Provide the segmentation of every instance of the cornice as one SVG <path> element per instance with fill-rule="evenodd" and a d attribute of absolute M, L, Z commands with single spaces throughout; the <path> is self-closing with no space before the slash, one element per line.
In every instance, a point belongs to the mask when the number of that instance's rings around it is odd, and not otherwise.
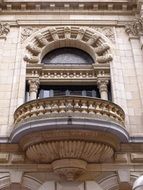
<path fill-rule="evenodd" d="M 68 1 L 64 0 L 57 0 L 53 2 L 52 0 L 42 0 L 44 1 L 36 0 L 14 0 L 16 1 L 10 0 L 2 0 L 4 1 L 0 1 L 0 8 L 1 12 L 20 12 L 38 12 L 45 11 L 45 12 L 53 10 L 51 11 L 54 12 L 59 12 L 61 13 L 62 11 L 71 12 L 81 12 L 85 12 L 87 11 L 88 13 L 92 11 L 92 12 L 97 13 L 102 11 L 103 12 L 104 11 L 110 14 L 113 12 L 113 13 L 117 13 L 128 14 L 128 12 L 133 14 L 133 12 L 137 10 L 137 3 L 133 1 L 125 0 L 108 0 L 110 1 L 102 0 L 103 1 L 95 0 L 89 0 L 91 1 L 85 0 L 77 0 L 79 1 L 73 0 Z"/>

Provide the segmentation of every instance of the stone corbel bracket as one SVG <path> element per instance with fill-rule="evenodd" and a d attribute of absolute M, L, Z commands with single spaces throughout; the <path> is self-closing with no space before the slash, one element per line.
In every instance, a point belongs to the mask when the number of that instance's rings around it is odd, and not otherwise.
<path fill-rule="evenodd" d="M 26 46 L 26 52 L 24 57 L 24 61 L 28 64 L 41 64 L 41 61 L 44 55 L 54 49 L 61 47 L 73 47 L 81 49 L 85 51 L 90 54 L 96 64 L 107 64 L 111 62 L 112 58 L 110 46 L 107 42 L 107 38 L 105 36 L 98 32 L 90 28 L 82 28 L 74 26 L 73 27 L 69 26 L 64 27 L 63 25 L 63 27 L 59 27 L 51 28 L 48 27 L 34 33 L 29 39 L 30 43 Z"/>

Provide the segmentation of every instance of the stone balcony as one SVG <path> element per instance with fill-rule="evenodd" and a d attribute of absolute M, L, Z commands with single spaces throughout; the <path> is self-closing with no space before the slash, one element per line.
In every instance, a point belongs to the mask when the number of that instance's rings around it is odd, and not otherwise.
<path fill-rule="evenodd" d="M 67 180 L 71 180 L 86 170 L 86 165 L 89 163 L 109 162 L 113 160 L 114 152 L 120 148 L 120 142 L 128 142 L 128 135 L 125 129 L 124 123 L 125 117 L 124 111 L 117 105 L 109 101 L 93 98 L 78 96 L 63 96 L 59 97 L 55 97 L 33 100 L 22 105 L 15 111 L 14 118 L 14 125 L 15 127 L 11 136 L 11 141 L 15 143 L 19 143 L 22 148 L 26 153 L 27 158 L 32 161 L 39 163 L 51 163 L 53 170 L 61 176 L 66 176 Z"/>

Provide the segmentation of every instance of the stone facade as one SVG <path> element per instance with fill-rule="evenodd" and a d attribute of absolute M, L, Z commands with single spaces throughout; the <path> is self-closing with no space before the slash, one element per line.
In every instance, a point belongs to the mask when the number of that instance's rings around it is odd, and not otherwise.
<path fill-rule="evenodd" d="M 66 1 L 38 0 L 0 0 L 0 189 L 5 190 L 11 189 L 36 190 L 44 190 L 48 189 L 53 190 L 90 190 L 94 189 L 99 190 L 141 190 L 143 182 L 142 178 L 143 170 L 143 73 L 143 0 L 120 0 L 101 1 L 91 0 Z M 101 99 L 71 96 L 61 97 L 52 97 L 44 99 L 36 99 L 40 84 L 56 85 L 75 84 L 82 85 L 83 83 L 87 85 L 97 85 Z M 94 61 L 90 66 L 72 65 L 68 65 L 46 66 L 41 63 L 42 58 L 49 52 L 61 47 L 71 47 L 83 50 L 89 54 Z M 108 86 L 111 82 L 112 102 L 108 101 Z M 28 96 L 30 101 L 25 104 L 25 90 L 27 84 L 29 89 Z"/>

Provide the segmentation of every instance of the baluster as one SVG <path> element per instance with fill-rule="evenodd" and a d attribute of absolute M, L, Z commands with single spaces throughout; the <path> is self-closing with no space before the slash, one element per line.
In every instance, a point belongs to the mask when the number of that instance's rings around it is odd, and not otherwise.
<path fill-rule="evenodd" d="M 64 109 L 66 108 L 65 104 L 65 100 L 60 100 L 59 103 L 59 113 L 65 113 L 66 110 Z"/>
<path fill-rule="evenodd" d="M 76 113 L 80 113 L 80 104 L 79 106 L 80 100 L 79 99 L 75 99 L 74 102 L 74 112 Z"/>
<path fill-rule="evenodd" d="M 73 112 L 73 100 L 67 99 L 67 105 L 66 106 L 68 114 L 69 113 Z"/>
<path fill-rule="evenodd" d="M 94 105 L 94 101 L 90 100 L 89 103 L 89 108 L 88 106 L 89 114 L 95 114 L 95 107 L 92 105 Z"/>
<path fill-rule="evenodd" d="M 102 106 L 100 104 L 102 103 L 97 101 L 95 103 L 95 111 L 97 115 L 101 115 L 101 110 L 100 106 Z"/>
<path fill-rule="evenodd" d="M 39 105 L 38 115 L 43 115 L 44 114 L 43 110 L 44 112 L 44 102 L 40 102 Z"/>
<path fill-rule="evenodd" d="M 51 113 L 51 101 L 49 101 L 45 103 L 45 114 L 47 114 Z"/>
<path fill-rule="evenodd" d="M 34 116 L 37 116 L 37 104 L 32 103 L 34 104 L 32 104 L 31 114 L 32 118 Z"/>
<path fill-rule="evenodd" d="M 87 100 L 83 100 L 85 99 L 81 100 L 81 112 L 83 113 L 87 113 L 88 112 L 87 109 L 88 108 L 87 105 Z"/>
<path fill-rule="evenodd" d="M 52 108 L 51 109 L 52 113 L 58 113 L 58 107 L 59 109 L 58 105 L 58 101 L 56 100 L 54 100 L 52 104 Z"/>

